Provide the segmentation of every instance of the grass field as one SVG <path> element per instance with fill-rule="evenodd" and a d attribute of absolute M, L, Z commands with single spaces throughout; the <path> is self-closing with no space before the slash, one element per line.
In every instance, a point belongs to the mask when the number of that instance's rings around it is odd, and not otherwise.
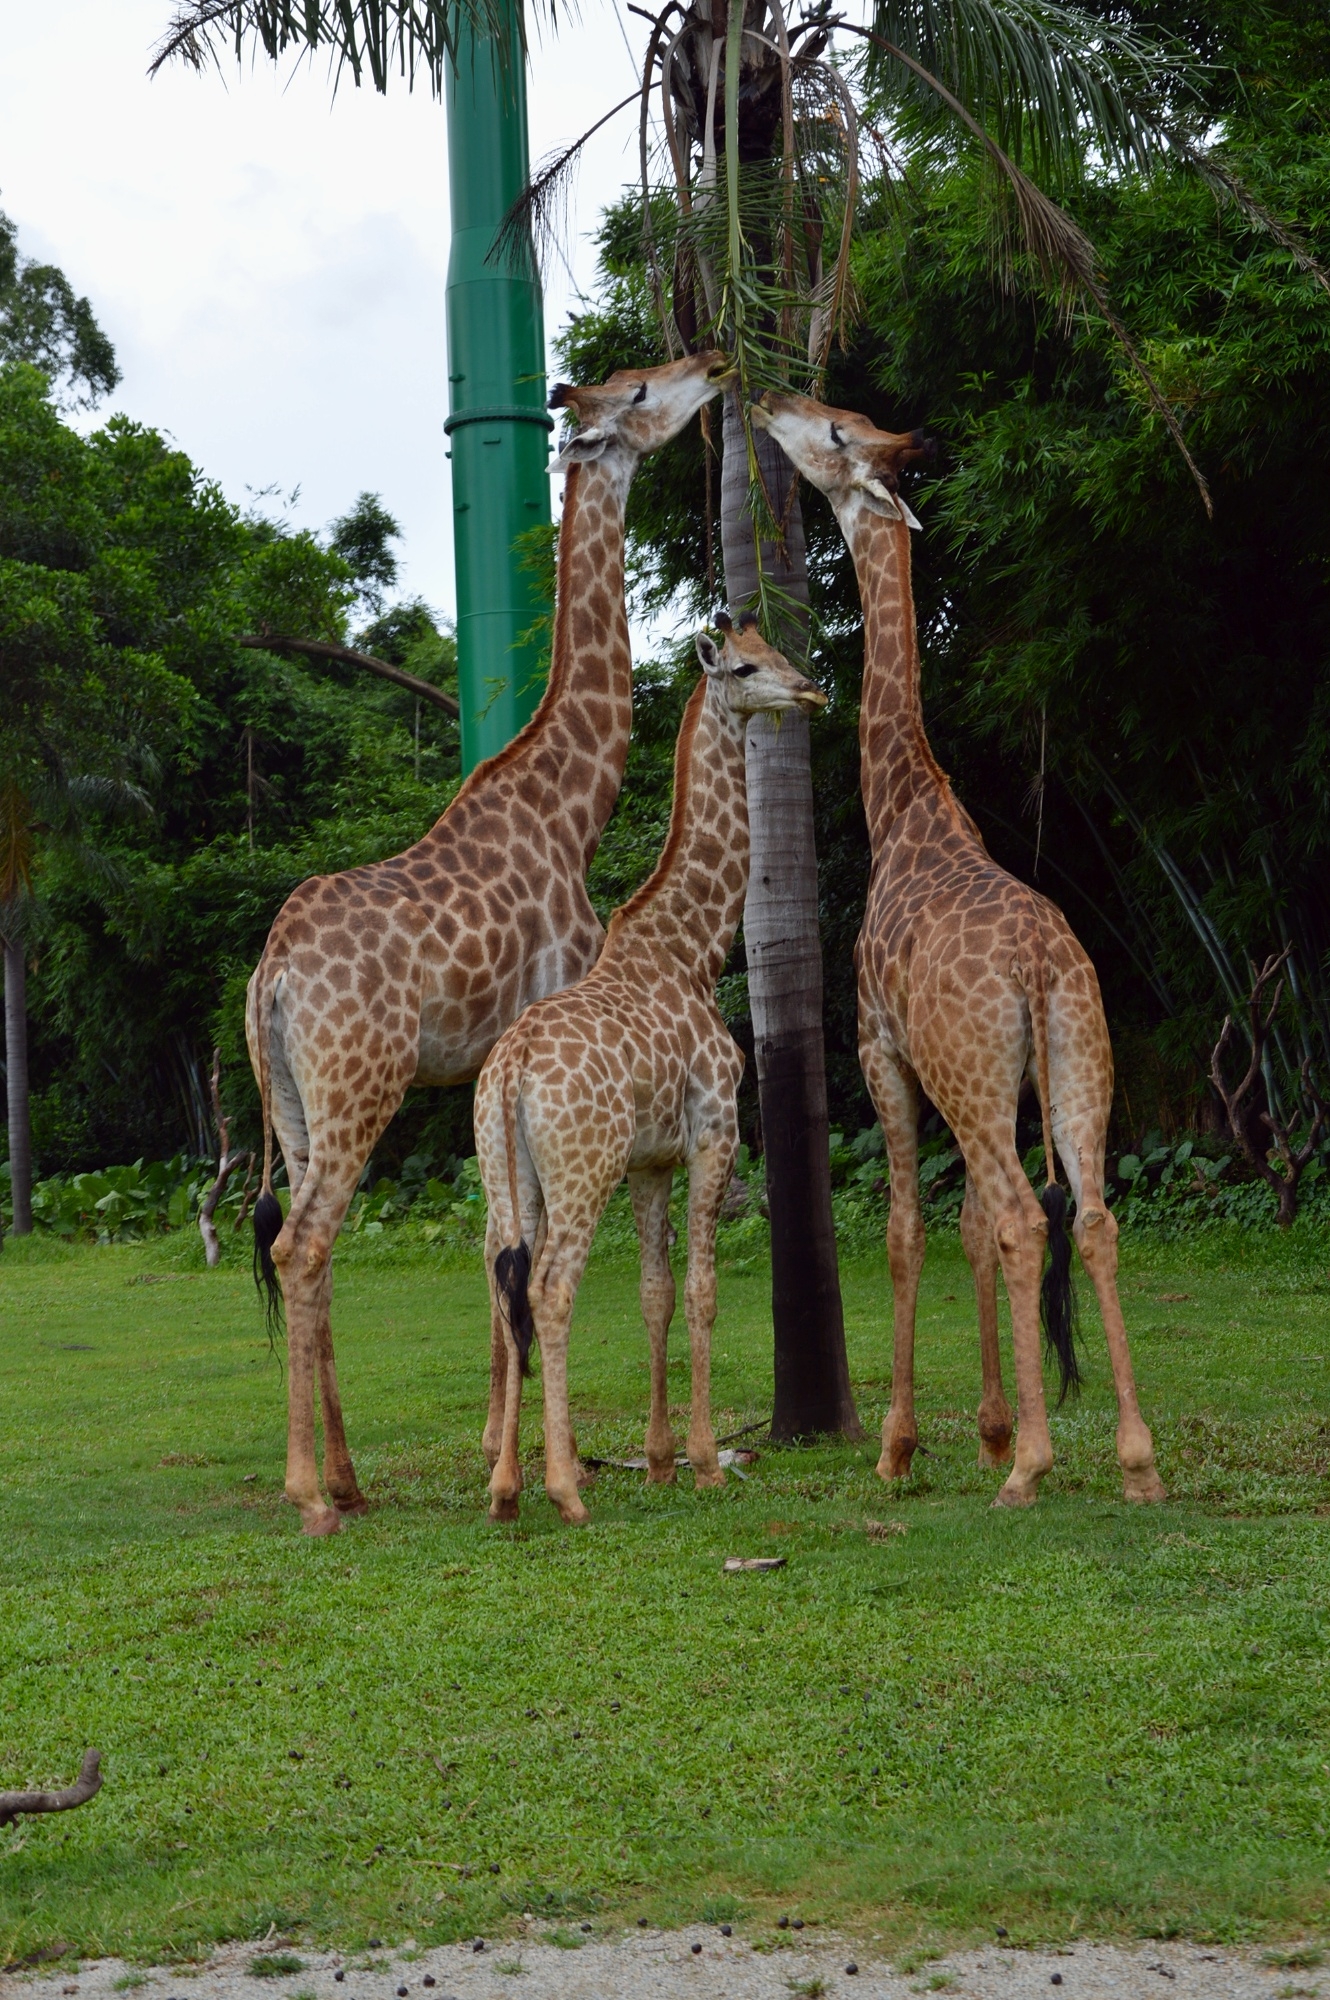
<path fill-rule="evenodd" d="M 908 1488 L 892 1493 L 873 1477 L 874 1446 L 764 1451 L 748 1477 L 710 1495 L 602 1473 L 587 1531 L 562 1530 L 538 1487 L 538 1395 L 528 1398 L 528 1491 L 516 1530 L 488 1525 L 479 1441 L 488 1368 L 482 1279 L 388 1236 L 340 1252 L 335 1324 L 351 1441 L 374 1511 L 328 1542 L 305 1541 L 281 1497 L 285 1392 L 240 1261 L 208 1274 L 190 1237 L 119 1250 L 9 1243 L 0 1260 L 0 1785 L 71 1779 L 86 1743 L 106 1753 L 104 1792 L 85 1810 L 0 1833 L 0 1962 L 60 1940 L 81 1953 L 188 1956 L 216 1940 L 282 1931 L 344 1946 L 500 1932 L 513 1911 L 544 1910 L 552 1927 L 732 1914 L 762 1937 L 782 1910 L 905 1944 L 1007 1927 L 1014 1941 L 1098 1932 L 1272 1938 L 1326 1919 L 1330 1843 L 1326 1564 L 1330 1549 L 1330 1294 L 1321 1239 L 1299 1234 L 1126 1247 L 1122 1289 L 1169 1506 L 1135 1511 L 1117 1498 L 1107 1366 L 1092 1310 L 1085 1309 L 1089 1385 L 1080 1407 L 1053 1419 L 1058 1463 L 1036 1511 L 990 1511 L 999 1476 L 974 1469 L 978 1367 L 967 1273 L 955 1238 L 931 1244 L 920 1313 L 922 1453 Z M 617 1253 L 594 1262 L 579 1302 L 571 1375 L 582 1450 L 612 1457 L 640 1449 L 647 1381 L 633 1261 Z M 719 1431 L 758 1420 L 770 1407 L 767 1271 L 724 1269 L 714 1371 Z M 877 1256 L 844 1269 L 852 1370 L 865 1424 L 879 1423 L 887 1396 L 886 1264 Z M 785 1555 L 773 1574 L 721 1575 L 727 1554 Z"/>

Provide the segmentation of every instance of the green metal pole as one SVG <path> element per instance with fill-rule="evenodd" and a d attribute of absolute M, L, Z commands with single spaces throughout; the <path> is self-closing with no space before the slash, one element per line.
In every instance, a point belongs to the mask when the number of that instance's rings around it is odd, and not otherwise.
<path fill-rule="evenodd" d="M 506 41 L 459 30 L 456 67 L 449 69 L 447 100 L 452 238 L 447 285 L 450 414 L 444 427 L 451 441 L 462 762 L 464 772 L 502 748 L 529 718 L 539 699 L 538 646 L 519 641 L 549 605 L 534 575 L 522 569 L 513 545 L 521 532 L 549 522 L 548 434 L 554 425 L 546 410 L 542 297 L 533 261 L 491 256 L 500 223 L 529 178 L 526 101 L 518 0 L 504 0 L 509 12 Z"/>

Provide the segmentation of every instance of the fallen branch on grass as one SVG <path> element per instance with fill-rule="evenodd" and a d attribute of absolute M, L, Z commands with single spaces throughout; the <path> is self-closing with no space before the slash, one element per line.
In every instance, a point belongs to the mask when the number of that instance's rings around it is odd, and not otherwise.
<path fill-rule="evenodd" d="M 101 1786 L 100 1753 L 90 1749 L 85 1752 L 79 1777 L 73 1785 L 61 1791 L 0 1791 L 0 1828 L 12 1824 L 19 1815 L 64 1811 L 80 1807 L 94 1797 Z"/>

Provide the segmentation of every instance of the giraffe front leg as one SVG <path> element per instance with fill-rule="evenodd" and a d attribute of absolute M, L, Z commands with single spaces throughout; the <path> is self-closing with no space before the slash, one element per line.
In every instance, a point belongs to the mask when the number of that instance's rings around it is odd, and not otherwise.
<path fill-rule="evenodd" d="M 673 1169 L 630 1172 L 629 1183 L 639 1241 L 641 1262 L 640 1303 L 648 1333 L 650 1357 L 650 1411 L 645 1440 L 648 1483 L 674 1483 L 676 1446 L 668 1414 L 667 1348 L 669 1329 L 675 1308 L 676 1289 L 669 1256 L 669 1202 L 673 1181 Z"/>
<path fill-rule="evenodd" d="M 994 1237 L 1011 1308 L 1017 1392 L 1017 1432 L 1013 1466 L 993 1505 L 1005 1507 L 1026 1507 L 1037 1501 L 1040 1483 L 1052 1466 L 1053 1458 L 1043 1383 L 1039 1297 L 1047 1236 L 1047 1221 L 1014 1153 L 1009 1172 L 992 1174 L 989 1185 L 978 1175 L 980 1198 L 987 1212 L 998 1216 Z"/>
<path fill-rule="evenodd" d="M 994 1232 L 983 1211 L 973 1178 L 967 1171 L 965 1196 L 960 1219 L 960 1233 L 974 1281 L 979 1326 L 983 1385 L 978 1417 L 979 1445 L 978 1463 L 981 1468 L 996 1467 L 1010 1461 L 1013 1417 L 1003 1386 L 997 1310 L 997 1277 L 999 1262 Z"/>
<path fill-rule="evenodd" d="M 332 1270 L 329 1257 L 316 1329 L 316 1355 L 324 1431 L 324 1478 L 327 1491 L 340 1515 L 361 1515 L 368 1511 L 368 1503 L 359 1488 L 346 1437 L 337 1378 L 331 1328 Z"/>
<path fill-rule="evenodd" d="M 710 1372 L 712 1332 L 716 1314 L 715 1236 L 718 1218 L 737 1155 L 737 1131 L 730 1131 L 695 1154 L 689 1163 L 689 1236 L 685 1302 L 690 1342 L 691 1374 L 691 1402 L 687 1454 L 698 1488 L 721 1487 L 726 1476 L 719 1463 L 711 1412 Z"/>
<path fill-rule="evenodd" d="M 884 1133 L 888 1156 L 890 1185 L 887 1242 L 893 1294 L 893 1357 L 891 1402 L 882 1427 L 882 1451 L 875 1471 L 886 1482 L 908 1477 L 919 1438 L 914 1398 L 914 1345 L 918 1290 L 924 1261 L 925 1235 L 918 1189 L 918 1092 L 913 1074 L 904 1071 L 878 1042 L 861 1044 L 861 1066 Z"/>

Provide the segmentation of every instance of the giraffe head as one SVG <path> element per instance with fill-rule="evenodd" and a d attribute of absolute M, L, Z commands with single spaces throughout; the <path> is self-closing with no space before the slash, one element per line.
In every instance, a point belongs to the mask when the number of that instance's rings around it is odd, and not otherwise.
<path fill-rule="evenodd" d="M 899 474 L 904 467 L 932 456 L 936 446 L 919 430 L 903 435 L 881 431 L 862 415 L 832 408 L 801 396 L 768 391 L 752 409 L 753 420 L 770 433 L 802 476 L 828 496 L 847 535 L 851 518 L 862 509 L 918 528 L 919 524 L 899 493 Z"/>
<path fill-rule="evenodd" d="M 719 693 L 726 707 L 740 717 L 800 709 L 810 713 L 826 706 L 827 696 L 763 639 L 754 612 L 743 612 L 736 626 L 723 611 L 714 621 L 723 638 L 719 647 L 709 633 L 701 632 L 696 639 L 697 654 L 712 687 Z"/>
<path fill-rule="evenodd" d="M 733 377 L 733 365 L 721 351 L 712 349 L 655 367 L 618 370 L 602 385 L 587 387 L 556 384 L 550 397 L 550 408 L 571 410 L 579 427 L 568 437 L 550 469 L 560 474 L 576 463 L 585 463 L 618 455 L 631 469 L 640 457 L 663 446 L 682 430 L 691 417 Z"/>

